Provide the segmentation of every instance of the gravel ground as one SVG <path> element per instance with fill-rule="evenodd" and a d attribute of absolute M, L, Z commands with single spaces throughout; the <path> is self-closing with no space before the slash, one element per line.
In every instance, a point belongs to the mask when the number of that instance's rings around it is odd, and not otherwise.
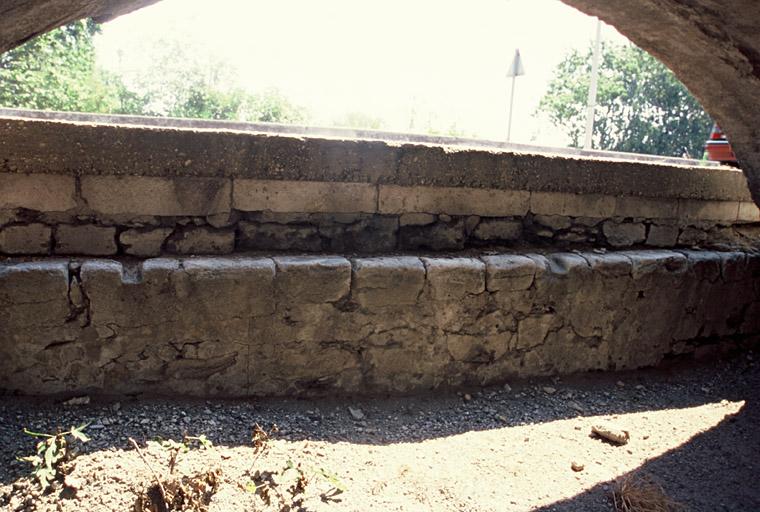
<path fill-rule="evenodd" d="M 357 510 L 576 511 L 613 511 L 610 495 L 616 478 L 632 473 L 650 475 L 674 499 L 693 511 L 760 510 L 758 478 L 760 369 L 749 352 L 726 360 L 699 363 L 675 362 L 666 367 L 635 372 L 595 373 L 560 379 L 513 382 L 505 386 L 409 397 L 308 400 L 225 400 L 203 401 L 134 398 L 94 399 L 89 404 L 74 406 L 48 400 L 8 397 L 0 399 L 0 435 L 6 444 L 0 455 L 0 506 L 5 510 L 85 511 L 132 510 L 154 483 L 153 472 L 167 483 L 185 477 L 185 485 L 202 482 L 208 492 L 208 510 L 278 510 L 276 491 L 292 502 L 286 487 L 299 479 L 298 469 L 285 470 L 290 460 L 308 480 L 298 510 L 353 511 Z M 38 432 L 51 432 L 87 422 L 91 440 L 67 468 L 67 478 L 43 494 L 29 477 L 29 466 L 15 457 L 33 454 L 35 440 L 21 431 L 25 427 Z M 184 434 L 208 437 L 215 445 L 208 449 L 197 446 L 178 454 L 175 470 L 169 475 L 170 452 L 157 441 L 168 439 L 181 440 Z M 620 447 L 589 436 L 592 424 L 611 424 L 630 432 L 630 443 Z M 267 428 L 276 423 L 280 430 L 258 452 L 251 443 L 252 427 L 257 423 Z M 252 474 L 258 469 L 258 484 L 271 472 L 272 504 L 267 508 L 262 491 L 254 492 Z M 130 436 L 139 443 L 144 461 L 128 442 Z M 336 495 L 333 474 L 346 491 Z"/>

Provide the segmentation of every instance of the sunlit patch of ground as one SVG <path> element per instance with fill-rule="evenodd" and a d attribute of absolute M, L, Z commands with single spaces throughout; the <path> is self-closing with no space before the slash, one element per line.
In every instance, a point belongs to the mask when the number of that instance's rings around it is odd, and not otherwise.
<path fill-rule="evenodd" d="M 760 508 L 760 491 L 745 483 L 757 475 L 754 459 L 758 446 L 756 401 L 759 370 L 742 359 L 727 366 L 684 369 L 682 374 L 653 373 L 616 385 L 617 376 L 595 376 L 593 381 L 517 384 L 509 391 L 493 388 L 468 399 L 453 395 L 396 399 L 275 402 L 132 402 L 114 415 L 113 404 L 94 404 L 81 408 L 41 405 L 41 412 L 30 412 L 34 404 L 13 401 L 0 408 L 0 419 L 7 425 L 51 419 L 59 409 L 63 424 L 80 418 L 95 422 L 89 452 L 78 457 L 63 482 L 53 492 L 41 495 L 17 463 L 0 481 L 0 505 L 9 510 L 131 510 L 157 480 L 215 474 L 220 475 L 208 502 L 208 510 L 279 510 L 283 501 L 297 500 L 304 510 L 346 511 L 457 510 L 488 511 L 613 510 L 610 495 L 615 479 L 632 472 L 649 474 L 676 500 L 685 502 L 691 510 L 744 510 Z M 193 447 L 176 455 L 176 466 L 170 475 L 171 450 L 152 439 L 172 437 L 179 440 L 184 432 L 207 435 L 216 444 L 211 448 Z M 620 447 L 591 436 L 591 426 L 601 423 L 629 431 L 630 442 Z M 250 442 L 253 423 L 286 425 L 282 432 L 256 449 Z M 126 443 L 127 436 L 138 439 L 144 459 Z M 270 508 L 265 508 L 262 484 L 269 489 Z M 33 444 L 19 437 L 19 447 L 28 450 Z M 290 486 L 303 476 L 303 492 Z M 357 419 L 347 406 L 362 410 Z M 646 383 L 635 387 L 631 381 Z"/>

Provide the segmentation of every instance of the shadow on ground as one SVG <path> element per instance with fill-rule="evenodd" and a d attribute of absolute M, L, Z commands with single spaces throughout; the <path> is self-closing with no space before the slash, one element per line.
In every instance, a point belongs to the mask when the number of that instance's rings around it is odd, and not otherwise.
<path fill-rule="evenodd" d="M 266 427 L 276 423 L 280 429 L 278 439 L 375 446 L 379 447 L 436 440 L 464 434 L 534 426 L 537 430 L 551 422 L 569 419 L 694 408 L 726 401 L 745 403 L 737 413 L 681 445 L 651 459 L 638 469 L 656 478 L 672 497 L 687 504 L 689 510 L 760 510 L 760 487 L 756 485 L 760 439 L 760 409 L 757 398 L 760 393 L 760 370 L 749 353 L 725 360 L 699 363 L 680 361 L 655 369 L 630 372 L 588 374 L 569 378 L 513 382 L 510 386 L 409 397 L 302 400 L 175 400 L 138 398 L 96 399 L 84 406 L 70 406 L 42 399 L 7 397 L 0 399 L 0 432 L 6 445 L 0 454 L 0 483 L 8 485 L 29 472 L 15 457 L 30 454 L 35 441 L 22 433 L 24 427 L 45 433 L 89 422 L 90 451 L 128 448 L 129 436 L 143 442 L 159 438 L 180 439 L 184 433 L 207 435 L 218 447 L 250 446 L 252 426 L 256 423 Z M 610 511 L 611 480 L 596 484 L 576 496 L 533 509 L 543 511 Z M 457 454 L 444 454 L 440 457 L 457 457 Z M 661 435 L 668 435 L 659 424 Z"/>

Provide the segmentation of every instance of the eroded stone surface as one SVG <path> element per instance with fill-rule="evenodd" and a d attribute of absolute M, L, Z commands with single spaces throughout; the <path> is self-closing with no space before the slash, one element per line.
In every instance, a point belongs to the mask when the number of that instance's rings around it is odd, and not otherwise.
<path fill-rule="evenodd" d="M 30 393 L 86 392 L 91 393 L 176 393 L 199 396 L 403 392 L 447 386 L 489 384 L 517 377 L 559 374 L 598 369 L 629 369 L 655 364 L 670 354 L 686 354 L 723 339 L 741 340 L 760 334 L 760 323 L 753 312 L 760 311 L 760 257 L 755 253 L 647 250 L 640 251 L 489 255 L 480 258 L 400 257 L 361 258 L 319 257 L 149 259 L 132 265 L 111 260 L 12 262 L 0 264 L 0 389 Z"/>

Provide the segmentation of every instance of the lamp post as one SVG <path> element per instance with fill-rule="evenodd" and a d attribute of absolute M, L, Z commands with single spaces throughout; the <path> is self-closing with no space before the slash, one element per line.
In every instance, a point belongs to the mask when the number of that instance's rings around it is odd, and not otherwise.
<path fill-rule="evenodd" d="M 599 69 L 600 50 L 601 42 L 601 20 L 597 19 L 596 37 L 593 55 L 591 76 L 588 97 L 587 115 L 586 120 L 584 150 L 588 150 L 592 149 L 592 140 L 596 101 Z"/>
<path fill-rule="evenodd" d="M 516 78 L 525 74 L 519 49 L 516 49 L 514 57 L 506 76 L 512 79 L 510 98 L 508 118 L 508 125 L 506 142 L 509 142 L 511 138 L 511 132 L 512 118 L 514 98 Z"/>

